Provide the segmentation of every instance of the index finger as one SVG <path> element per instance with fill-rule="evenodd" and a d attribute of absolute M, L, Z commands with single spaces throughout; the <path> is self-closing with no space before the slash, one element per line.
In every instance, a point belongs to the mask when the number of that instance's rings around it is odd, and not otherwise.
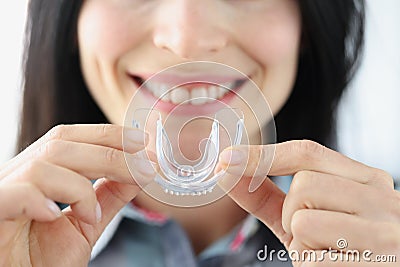
<path fill-rule="evenodd" d="M 144 148 L 148 141 L 148 135 L 141 130 L 134 128 L 129 128 L 117 125 L 107 124 L 79 124 L 75 125 L 59 125 L 54 127 L 44 135 L 5 165 L 2 169 L 0 175 L 5 177 L 19 166 L 34 156 L 37 150 L 45 144 L 52 141 L 57 140 L 69 141 L 79 143 L 83 143 L 108 147 L 116 149 L 130 153 L 134 153 Z"/>
<path fill-rule="evenodd" d="M 108 124 L 78 124 L 74 125 L 59 125 L 54 127 L 27 149 L 30 150 L 35 150 L 45 143 L 54 140 L 60 140 L 91 144 L 96 145 L 100 145 L 121 150 L 125 149 L 129 152 L 135 152 L 141 148 L 147 141 L 148 137 L 146 133 L 136 128 L 129 128 L 118 125 Z M 123 139 L 124 137 L 127 141 L 124 148 Z"/>
<path fill-rule="evenodd" d="M 377 187 L 393 189 L 393 179 L 390 174 L 382 170 L 370 167 L 347 157 L 337 152 L 315 142 L 307 140 L 297 140 L 276 144 L 260 146 L 241 146 L 231 147 L 223 151 L 220 156 L 219 167 L 234 175 L 240 175 L 248 177 L 254 177 L 250 187 L 257 188 L 262 181 L 259 177 L 264 178 L 268 175 L 271 176 L 279 176 L 292 175 L 302 170 L 306 170 L 330 174 L 347 178 L 359 183 L 373 185 Z M 258 184 L 253 184 L 256 179 Z"/>

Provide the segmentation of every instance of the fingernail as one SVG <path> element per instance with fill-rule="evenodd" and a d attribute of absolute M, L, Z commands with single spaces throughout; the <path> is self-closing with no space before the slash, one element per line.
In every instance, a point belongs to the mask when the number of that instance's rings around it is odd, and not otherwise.
<path fill-rule="evenodd" d="M 143 188 L 145 186 L 146 186 L 153 181 L 157 174 L 157 164 L 146 158 L 147 155 L 139 154 L 126 154 L 128 167 L 131 175 L 133 179 L 133 182 Z"/>
<path fill-rule="evenodd" d="M 238 182 L 240 178 L 240 177 L 231 174 L 226 172 L 219 178 L 218 183 L 219 186 L 223 191 L 228 192 L 232 190 Z"/>
<path fill-rule="evenodd" d="M 130 141 L 137 144 L 143 145 L 147 144 L 148 140 L 149 137 L 147 133 L 138 129 L 127 129 L 125 132 L 125 138 Z"/>
<path fill-rule="evenodd" d="M 54 214 L 57 218 L 61 217 L 62 213 L 60 209 L 54 201 L 50 199 L 46 199 L 46 203 L 47 207 L 53 215 Z"/>
<path fill-rule="evenodd" d="M 101 222 L 102 216 L 102 210 L 100 205 L 98 201 L 96 205 L 96 221 L 97 223 Z"/>
<path fill-rule="evenodd" d="M 214 174 L 216 174 L 223 169 L 221 165 L 219 164 L 218 163 L 214 170 Z"/>
<path fill-rule="evenodd" d="M 251 179 L 248 189 L 249 193 L 252 193 L 256 191 L 261 185 L 267 177 L 267 176 L 256 176 Z"/>
<path fill-rule="evenodd" d="M 245 156 L 243 152 L 237 149 L 227 149 L 229 150 L 224 150 L 220 155 L 220 161 L 223 163 L 227 165 L 238 165 L 242 163 L 245 158 Z"/>

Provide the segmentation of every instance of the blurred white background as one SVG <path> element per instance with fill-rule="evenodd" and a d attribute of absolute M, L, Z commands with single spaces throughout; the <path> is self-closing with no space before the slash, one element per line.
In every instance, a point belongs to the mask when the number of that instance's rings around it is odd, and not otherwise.
<path fill-rule="evenodd" d="M 399 102 L 400 96 L 400 33 L 399 29 L 400 23 L 400 1 L 396 0 L 368 0 L 366 43 L 366 48 L 363 63 L 359 72 L 350 89 L 343 100 L 339 115 L 339 140 L 340 150 L 345 154 L 372 166 L 388 170 L 395 178 L 400 178 L 400 106 Z"/>
<path fill-rule="evenodd" d="M 20 105 L 20 98 L 21 64 L 23 41 L 23 36 L 25 24 L 27 0 L 20 0 L 16 1 L 5 1 L 0 4 L 0 32 L 3 40 L 0 46 L 0 69 L 2 82 L 0 92 L 0 121 L 1 125 L 0 140 L 0 164 L 4 162 L 13 155 L 17 136 L 18 121 Z"/>
<path fill-rule="evenodd" d="M 400 106 L 398 102 L 400 98 L 400 33 L 398 29 L 400 25 L 400 0 L 368 0 L 366 52 L 361 70 L 342 103 L 339 115 L 339 149 L 346 154 L 370 165 L 385 169 L 390 172 L 393 176 L 400 177 L 400 117 Z M 27 0 L 19 0 L 17 1 L 4 1 L 0 10 L 0 29 L 3 40 L 0 51 L 1 58 L 0 65 L 2 81 L 2 87 L 0 91 L 0 119 L 1 123 L 0 146 L 0 164 L 12 157 L 15 145 L 20 104 L 21 57 Z"/>

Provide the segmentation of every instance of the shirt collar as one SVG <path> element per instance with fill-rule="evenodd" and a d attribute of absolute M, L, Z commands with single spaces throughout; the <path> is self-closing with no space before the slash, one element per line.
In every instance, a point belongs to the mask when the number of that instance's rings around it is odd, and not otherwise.
<path fill-rule="evenodd" d="M 123 218 L 127 218 L 157 227 L 161 227 L 171 220 L 171 219 L 164 215 L 156 212 L 147 210 L 137 206 L 132 202 L 130 202 L 117 214 L 105 229 L 103 233 L 98 240 L 92 250 L 91 257 L 92 260 L 104 250 L 116 232 L 119 225 Z M 223 254 L 227 252 L 227 248 L 231 252 L 239 252 L 248 239 L 251 238 L 258 229 L 259 225 L 258 221 L 254 216 L 250 215 L 243 221 L 241 225 L 236 228 L 221 242 L 218 241 L 203 252 L 200 256 L 204 258 L 205 257 L 213 256 L 219 254 Z M 219 246 L 218 243 L 224 243 L 229 245 Z"/>

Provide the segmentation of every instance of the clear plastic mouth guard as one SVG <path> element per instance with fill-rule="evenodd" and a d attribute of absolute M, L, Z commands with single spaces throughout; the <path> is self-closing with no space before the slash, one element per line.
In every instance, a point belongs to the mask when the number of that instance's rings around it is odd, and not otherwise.
<path fill-rule="evenodd" d="M 215 114 L 214 118 L 201 118 L 203 121 L 199 124 L 203 132 L 209 131 L 209 135 L 201 140 L 198 147 L 201 155 L 197 160 L 188 160 L 179 149 L 178 141 L 180 132 L 187 124 L 193 122 L 193 118 L 187 119 L 183 123 L 182 119 L 168 118 L 164 123 L 160 113 L 153 109 L 142 109 L 136 111 L 133 122 L 133 126 L 147 131 L 150 136 L 149 146 L 154 148 L 159 170 L 155 180 L 162 188 L 167 193 L 178 196 L 197 195 L 204 195 L 213 191 L 219 178 L 224 174 L 223 170 L 215 174 L 214 173 L 220 151 L 229 146 L 240 144 L 243 136 L 244 124 L 243 113 L 237 109 L 226 108 L 219 111 Z M 178 135 L 172 141 L 176 141 L 174 145 L 168 134 L 170 131 Z M 204 125 L 204 119 L 210 120 L 211 125 L 208 130 Z M 143 150 L 140 154 L 140 157 L 149 158 Z M 145 119 L 142 113 L 147 113 Z"/>

